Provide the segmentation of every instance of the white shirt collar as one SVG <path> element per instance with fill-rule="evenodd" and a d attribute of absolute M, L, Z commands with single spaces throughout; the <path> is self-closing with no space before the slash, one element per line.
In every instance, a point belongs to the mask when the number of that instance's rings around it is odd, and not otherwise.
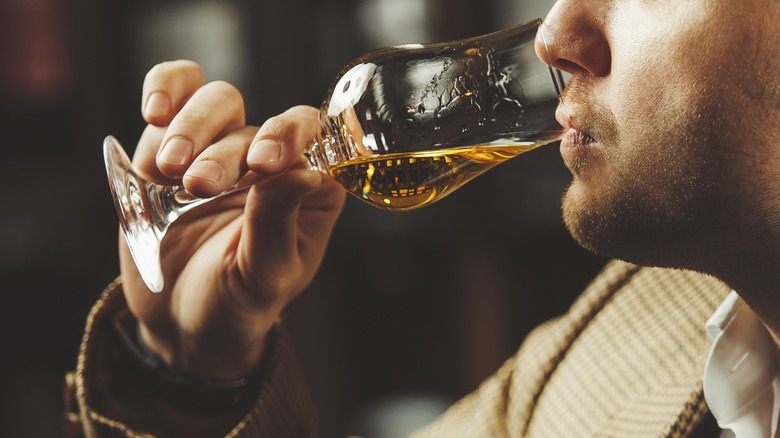
<path fill-rule="evenodd" d="M 706 330 L 713 342 L 704 373 L 703 383 L 705 398 L 720 427 L 731 430 L 737 438 L 757 438 L 774 437 L 778 428 L 778 414 L 780 410 L 780 375 L 775 352 L 775 345 L 769 333 L 758 318 L 733 290 L 706 323 Z"/>

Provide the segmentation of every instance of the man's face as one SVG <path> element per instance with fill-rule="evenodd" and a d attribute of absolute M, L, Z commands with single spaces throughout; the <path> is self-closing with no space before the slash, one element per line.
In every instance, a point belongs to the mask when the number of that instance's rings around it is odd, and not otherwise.
<path fill-rule="evenodd" d="M 583 246 L 601 254 L 645 264 L 692 267 L 692 262 L 738 242 L 742 233 L 763 224 L 751 214 L 780 209 L 780 76 L 780 0 L 558 0 L 542 27 L 547 48 L 539 37 L 536 48 L 541 59 L 573 75 L 557 117 L 567 129 L 560 151 L 574 178 L 563 199 L 564 220 L 572 234 Z"/>

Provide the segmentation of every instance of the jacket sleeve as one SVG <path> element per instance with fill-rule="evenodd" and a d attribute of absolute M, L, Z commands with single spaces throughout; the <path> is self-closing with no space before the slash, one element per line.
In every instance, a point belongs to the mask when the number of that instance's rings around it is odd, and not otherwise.
<path fill-rule="evenodd" d="M 499 438 L 521 436 L 531 412 L 535 396 L 535 389 L 542 385 L 549 365 L 556 352 L 551 346 L 564 337 L 562 317 L 543 324 L 530 333 L 517 353 L 506 361 L 499 370 L 486 380 L 474 391 L 453 405 L 433 423 L 414 434 L 413 438 L 451 437 L 490 437 Z"/>
<path fill-rule="evenodd" d="M 131 318 L 119 280 L 108 286 L 89 314 L 78 357 L 76 372 L 66 377 L 66 432 L 71 436 L 101 437 L 127 437 L 168 435 L 151 400 L 146 400 L 144 392 L 138 390 L 142 376 L 129 363 L 126 351 L 113 328 L 115 323 L 122 318 Z M 303 383 L 289 343 L 281 329 L 277 327 L 269 342 L 257 397 L 243 417 L 226 436 L 233 437 L 309 437 L 315 435 L 314 412 L 311 401 Z"/>

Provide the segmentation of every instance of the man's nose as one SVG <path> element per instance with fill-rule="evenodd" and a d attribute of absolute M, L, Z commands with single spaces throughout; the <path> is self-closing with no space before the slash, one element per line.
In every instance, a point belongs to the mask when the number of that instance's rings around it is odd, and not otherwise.
<path fill-rule="evenodd" d="M 550 11 L 539 29 L 535 43 L 535 49 L 538 57 L 544 62 L 551 66 L 571 74 L 587 74 L 597 77 L 609 75 L 611 67 L 611 49 L 607 38 L 606 19 L 602 16 L 606 11 L 607 0 L 558 0 Z"/>

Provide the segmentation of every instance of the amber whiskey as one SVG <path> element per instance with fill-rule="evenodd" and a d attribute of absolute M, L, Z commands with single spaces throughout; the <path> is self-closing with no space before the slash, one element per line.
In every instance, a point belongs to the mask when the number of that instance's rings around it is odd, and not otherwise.
<path fill-rule="evenodd" d="M 525 145 L 500 146 L 492 145 L 445 149 L 423 152 L 389 154 L 355 158 L 330 168 L 331 175 L 344 186 L 350 193 L 375 206 L 387 209 L 400 210 L 407 210 L 428 205 L 444 197 L 470 180 L 506 160 L 533 149 L 539 145 Z"/>

